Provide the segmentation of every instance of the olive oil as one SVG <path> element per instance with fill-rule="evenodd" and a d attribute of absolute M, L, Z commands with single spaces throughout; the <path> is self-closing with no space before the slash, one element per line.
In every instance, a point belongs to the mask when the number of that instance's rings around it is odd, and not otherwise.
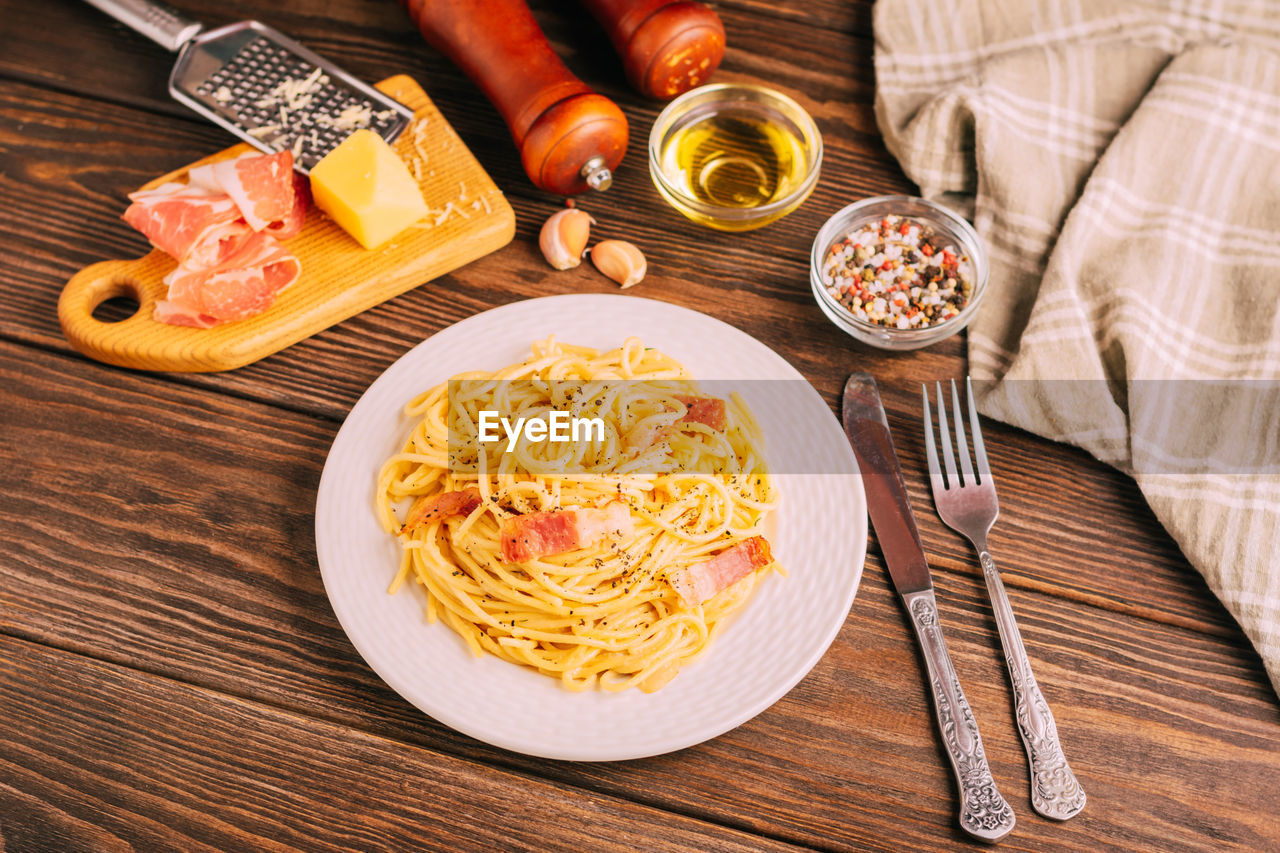
<path fill-rule="evenodd" d="M 667 135 L 659 155 L 663 176 L 676 192 L 700 202 L 698 206 L 678 205 L 687 216 L 701 223 L 726 230 L 746 230 L 774 220 L 776 215 L 742 221 L 731 215 L 716 215 L 699 207 L 703 205 L 746 212 L 787 198 L 803 184 L 809 169 L 800 131 L 785 117 L 773 111 L 746 106 L 694 115 Z"/>

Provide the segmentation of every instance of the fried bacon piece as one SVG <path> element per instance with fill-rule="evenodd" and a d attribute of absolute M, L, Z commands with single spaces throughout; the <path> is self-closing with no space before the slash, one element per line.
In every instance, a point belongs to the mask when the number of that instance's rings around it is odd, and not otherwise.
<path fill-rule="evenodd" d="M 669 581 L 686 606 L 691 607 L 699 605 L 753 572 L 774 562 L 768 541 L 762 536 L 754 536 L 717 554 L 707 561 L 693 564 L 669 577 Z"/>
<path fill-rule="evenodd" d="M 421 525 L 438 518 L 462 515 L 468 515 L 482 503 L 480 492 L 475 487 L 466 489 L 446 492 L 435 495 L 420 497 L 411 507 L 400 532 L 406 533 Z"/>
<path fill-rule="evenodd" d="M 667 438 L 677 429 L 679 423 L 699 423 L 717 431 L 723 432 L 727 425 L 726 405 L 724 400 L 719 398 L 688 395 L 675 395 L 675 399 L 686 406 L 687 412 L 673 425 L 650 425 L 632 430 L 625 435 L 623 443 L 625 450 L 631 453 L 640 453 Z"/>
<path fill-rule="evenodd" d="M 689 422 L 702 424 L 714 430 L 723 432 L 727 424 L 725 400 L 714 397 L 690 396 L 676 395 L 676 399 L 686 406 L 688 411 L 678 422 Z"/>
<path fill-rule="evenodd" d="M 589 508 L 529 513 L 510 517 L 504 520 L 500 531 L 502 558 L 507 563 L 518 564 L 545 556 L 563 553 L 595 544 L 610 535 L 625 537 L 635 532 L 629 508 L 625 503 L 615 501 L 600 509 Z"/>

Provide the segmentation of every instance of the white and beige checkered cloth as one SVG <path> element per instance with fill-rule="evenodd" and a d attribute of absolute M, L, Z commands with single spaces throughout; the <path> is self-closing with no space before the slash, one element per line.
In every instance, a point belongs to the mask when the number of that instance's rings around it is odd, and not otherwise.
<path fill-rule="evenodd" d="M 983 413 L 1048 437 L 1075 444 L 1133 475 L 1155 514 L 1253 641 L 1280 692 L 1280 309 L 1280 3 L 1275 0 L 1149 3 L 1113 0 L 881 0 L 875 6 L 877 117 L 888 146 L 924 196 L 945 202 L 971 217 L 990 254 L 991 270 L 987 300 L 968 332 L 969 358 Z"/>

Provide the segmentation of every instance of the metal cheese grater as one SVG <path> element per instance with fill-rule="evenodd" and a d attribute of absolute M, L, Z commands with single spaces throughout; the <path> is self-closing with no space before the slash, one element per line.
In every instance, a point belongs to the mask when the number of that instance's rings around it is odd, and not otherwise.
<path fill-rule="evenodd" d="M 391 142 L 414 120 L 412 111 L 275 30 L 255 21 L 245 21 L 207 31 L 197 22 L 160 3 L 143 0 L 88 0 L 89 3 L 179 55 L 168 81 L 172 97 L 266 153 L 292 150 L 297 170 L 306 173 L 355 129 L 367 127 Z"/>

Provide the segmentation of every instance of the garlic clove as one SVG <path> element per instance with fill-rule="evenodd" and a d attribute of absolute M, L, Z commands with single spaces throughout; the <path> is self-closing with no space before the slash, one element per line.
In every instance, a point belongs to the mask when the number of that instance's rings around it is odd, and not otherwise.
<path fill-rule="evenodd" d="M 611 239 L 599 242 L 591 250 L 590 256 L 593 263 L 600 272 L 620 284 L 623 289 L 628 288 L 640 282 L 645 277 L 647 266 L 646 261 L 639 248 L 629 242 Z"/>
<path fill-rule="evenodd" d="M 551 266 L 559 270 L 569 269 L 579 265 L 589 238 L 590 227 L 595 221 L 584 211 L 577 208 L 566 208 L 557 212 L 547 219 L 540 232 L 539 245 L 544 256 Z"/>

